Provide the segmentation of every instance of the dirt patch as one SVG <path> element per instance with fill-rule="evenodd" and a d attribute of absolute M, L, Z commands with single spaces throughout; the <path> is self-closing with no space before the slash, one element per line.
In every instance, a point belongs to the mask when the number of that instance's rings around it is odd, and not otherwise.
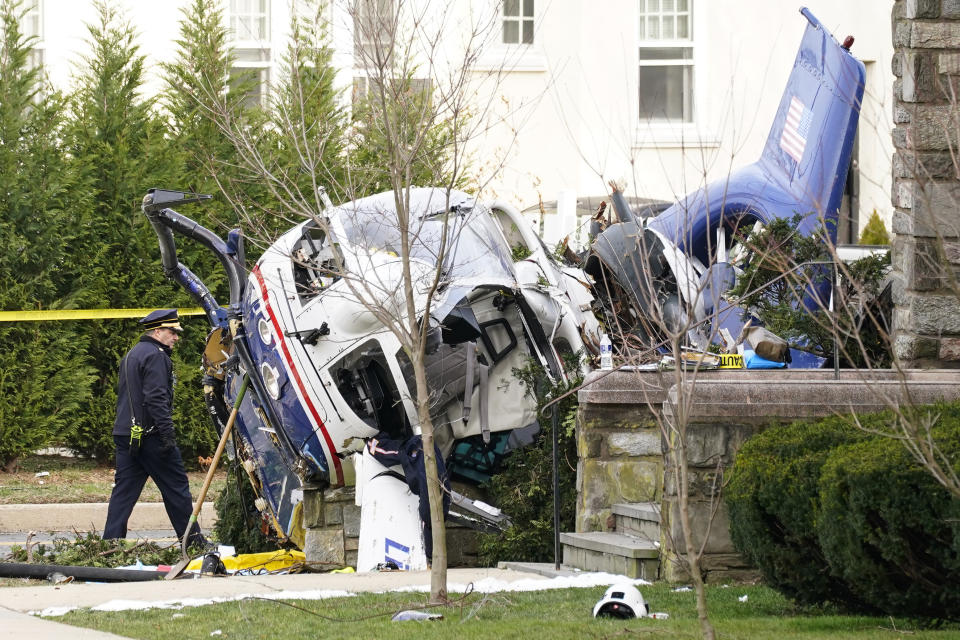
<path fill-rule="evenodd" d="M 98 466 L 94 461 L 58 456 L 34 456 L 21 461 L 20 470 L 14 473 L 0 473 L 0 504 L 38 504 L 108 502 L 114 482 L 113 468 Z M 208 493 L 207 500 L 211 500 L 223 489 L 227 474 L 220 468 L 215 475 Z M 144 502 L 161 502 L 160 491 L 152 480 L 148 480 L 140 499 Z M 199 492 L 206 474 L 201 471 L 187 473 L 192 494 L 194 498 Z"/>

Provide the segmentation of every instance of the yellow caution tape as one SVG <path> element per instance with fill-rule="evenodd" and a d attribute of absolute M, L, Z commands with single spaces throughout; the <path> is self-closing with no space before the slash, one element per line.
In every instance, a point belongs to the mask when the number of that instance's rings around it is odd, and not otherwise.
<path fill-rule="evenodd" d="M 125 309 L 97 309 L 75 310 L 49 310 L 27 311 L 0 311 L 0 322 L 60 321 L 65 320 L 91 320 L 125 318 L 141 318 L 152 312 L 156 308 L 129 308 Z M 178 309 L 179 316 L 187 316 L 202 315 L 206 312 L 201 308 Z"/>
<path fill-rule="evenodd" d="M 743 356 L 739 354 L 719 354 L 720 362 L 719 369 L 740 369 L 744 368 L 744 363 Z"/>

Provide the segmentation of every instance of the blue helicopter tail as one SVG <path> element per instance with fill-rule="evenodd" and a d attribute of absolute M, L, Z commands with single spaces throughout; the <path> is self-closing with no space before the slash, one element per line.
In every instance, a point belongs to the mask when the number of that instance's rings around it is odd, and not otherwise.
<path fill-rule="evenodd" d="M 771 211 L 774 215 L 815 214 L 804 221 L 801 232 L 811 232 L 820 217 L 825 218 L 832 240 L 836 240 L 836 224 L 860 113 L 865 81 L 865 66 L 853 57 L 847 47 L 840 44 L 806 7 L 800 12 L 808 21 L 795 61 L 758 165 L 787 197 L 784 201 L 796 201 L 794 211 Z"/>
<path fill-rule="evenodd" d="M 798 214 L 806 217 L 798 228 L 802 234 L 811 234 L 823 218 L 835 242 L 837 220 L 858 123 L 865 78 L 865 68 L 823 26 L 805 7 L 801 12 L 808 21 L 796 58 L 760 159 L 687 196 L 649 222 L 650 227 L 666 236 L 687 252 L 706 262 L 710 260 L 707 237 L 723 222 L 747 214 L 749 219 L 764 222 L 777 218 L 791 218 Z"/>

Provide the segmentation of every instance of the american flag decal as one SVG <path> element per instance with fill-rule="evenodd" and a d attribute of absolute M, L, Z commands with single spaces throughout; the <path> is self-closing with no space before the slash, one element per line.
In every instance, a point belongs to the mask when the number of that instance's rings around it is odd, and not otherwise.
<path fill-rule="evenodd" d="M 798 163 L 802 159 L 812 120 L 812 113 L 795 95 L 791 99 L 780 141 L 780 147 Z"/>

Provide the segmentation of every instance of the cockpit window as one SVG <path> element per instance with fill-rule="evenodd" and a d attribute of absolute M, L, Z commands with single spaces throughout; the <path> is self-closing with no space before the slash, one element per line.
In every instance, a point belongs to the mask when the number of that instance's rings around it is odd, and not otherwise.
<path fill-rule="evenodd" d="M 336 245 L 329 242 L 326 232 L 315 221 L 304 225 L 300 240 L 295 244 L 291 254 L 291 259 L 297 295 L 303 305 L 341 278 Z"/>
<path fill-rule="evenodd" d="M 369 426 L 380 431 L 385 431 L 396 437 L 404 437 L 409 431 L 409 425 L 399 392 L 390 373 L 390 367 L 378 342 L 373 339 L 352 350 L 329 369 L 336 383 L 337 389 L 346 404 L 355 415 Z"/>

